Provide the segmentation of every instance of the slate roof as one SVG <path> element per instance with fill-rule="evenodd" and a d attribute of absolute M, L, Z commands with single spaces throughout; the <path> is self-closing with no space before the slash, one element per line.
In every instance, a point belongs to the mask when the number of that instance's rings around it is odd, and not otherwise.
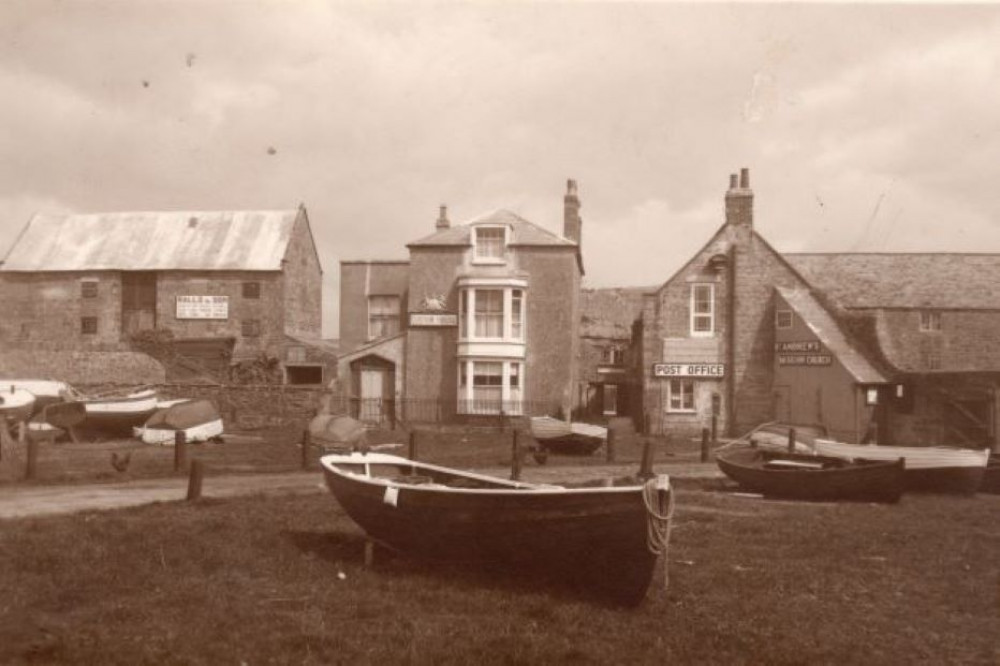
<path fill-rule="evenodd" d="M 834 318 L 809 291 L 802 289 L 791 289 L 776 287 L 777 291 L 788 304 L 801 318 L 829 351 L 833 353 L 858 383 L 884 383 L 888 381 L 861 352 L 852 345 Z"/>
<path fill-rule="evenodd" d="M 846 308 L 1000 309 L 1000 254 L 899 254 L 865 253 L 830 254 L 792 254 L 784 254 L 785 259 L 813 286 L 829 295 Z"/>
<path fill-rule="evenodd" d="M 408 244 L 409 247 L 422 246 L 468 246 L 472 245 L 471 229 L 477 225 L 486 224 L 505 225 L 511 228 L 511 235 L 508 241 L 508 245 L 535 246 L 576 247 L 576 243 L 543 228 L 507 210 L 500 209 L 473 219 L 459 225 L 440 230 L 430 235 Z"/>
<path fill-rule="evenodd" d="M 36 214 L 28 223 L 9 251 L 0 269 L 6 271 L 168 270 L 280 270 L 297 217 L 304 208 L 290 210 L 242 211 L 127 212 L 66 215 Z"/>
<path fill-rule="evenodd" d="M 641 313 L 645 294 L 654 292 L 656 287 L 633 287 L 629 288 L 590 288 L 581 290 L 581 324 L 580 333 L 583 338 L 631 339 L 632 325 Z"/>

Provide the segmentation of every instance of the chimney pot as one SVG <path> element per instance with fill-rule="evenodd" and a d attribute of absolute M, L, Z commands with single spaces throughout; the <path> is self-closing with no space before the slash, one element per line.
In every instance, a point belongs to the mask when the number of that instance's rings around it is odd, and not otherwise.
<path fill-rule="evenodd" d="M 737 189 L 738 183 L 738 178 L 736 174 L 731 174 L 730 177 L 729 189 L 734 190 L 732 189 Z"/>
<path fill-rule="evenodd" d="M 749 168 L 741 168 L 740 175 L 740 189 L 749 189 L 750 186 L 749 181 Z"/>
<path fill-rule="evenodd" d="M 577 183 L 573 178 L 567 181 L 567 191 L 564 197 L 564 237 L 578 244 L 578 246 L 581 242 L 582 230 L 582 221 L 579 211 L 581 206 L 577 193 Z"/>
<path fill-rule="evenodd" d="M 450 223 L 447 217 L 447 205 L 440 205 L 439 210 L 439 217 L 436 222 L 436 229 L 446 229 L 450 227 Z"/>
<path fill-rule="evenodd" d="M 567 195 L 573 196 L 577 195 L 577 182 L 573 179 L 567 179 Z"/>

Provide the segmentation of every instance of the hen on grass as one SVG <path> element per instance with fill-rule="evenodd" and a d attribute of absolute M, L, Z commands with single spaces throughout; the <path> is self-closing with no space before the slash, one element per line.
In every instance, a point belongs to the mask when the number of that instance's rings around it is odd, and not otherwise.
<path fill-rule="evenodd" d="M 120 457 L 117 452 L 111 452 L 111 465 L 119 472 L 125 472 L 130 464 L 131 450 Z"/>

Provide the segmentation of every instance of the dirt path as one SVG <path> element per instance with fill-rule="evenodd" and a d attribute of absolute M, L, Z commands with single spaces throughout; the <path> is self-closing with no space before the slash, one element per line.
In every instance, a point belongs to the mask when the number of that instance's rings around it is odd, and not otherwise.
<path fill-rule="evenodd" d="M 27 485 L 0 486 L 0 519 L 9 519 L 73 513 L 82 511 L 115 509 L 153 503 L 185 500 L 187 490 L 187 478 L 168 478 L 102 484 L 33 486 Z M 317 471 L 274 474 L 254 474 L 205 477 L 202 492 L 203 497 L 220 498 L 258 494 L 282 495 L 326 492 L 321 473 Z M 526 467 L 522 474 L 522 480 L 546 483 L 568 482 L 598 478 L 624 476 L 636 473 L 635 464 L 594 467 Z M 657 464 L 655 472 L 669 474 L 676 478 L 717 478 L 721 475 L 713 463 Z M 492 469 L 485 472 L 505 477 L 510 473 L 508 469 Z"/>

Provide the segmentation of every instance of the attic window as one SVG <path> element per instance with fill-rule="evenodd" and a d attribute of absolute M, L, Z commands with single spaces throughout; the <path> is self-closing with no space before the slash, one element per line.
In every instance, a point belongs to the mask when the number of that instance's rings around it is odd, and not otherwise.
<path fill-rule="evenodd" d="M 789 310 L 776 310 L 776 328 L 781 329 L 788 329 L 792 328 L 793 321 L 792 316 L 792 312 Z"/>
<path fill-rule="evenodd" d="M 506 228 L 499 226 L 481 226 L 474 228 L 474 258 L 476 262 L 495 263 L 500 263 L 504 261 L 506 245 Z"/>
<path fill-rule="evenodd" d="M 98 295 L 98 281 L 89 279 L 80 281 L 81 289 L 81 298 L 96 298 Z"/>
<path fill-rule="evenodd" d="M 260 282 L 257 282 L 242 282 L 242 296 L 246 299 L 260 299 Z"/>

